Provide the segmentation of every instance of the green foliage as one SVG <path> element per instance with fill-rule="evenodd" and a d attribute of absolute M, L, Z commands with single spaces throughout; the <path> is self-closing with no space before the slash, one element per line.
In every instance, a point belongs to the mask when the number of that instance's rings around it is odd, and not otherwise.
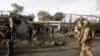
<path fill-rule="evenodd" d="M 53 16 L 50 16 L 49 20 L 52 21 L 53 21 Z"/>
<path fill-rule="evenodd" d="M 53 21 L 58 21 L 62 20 L 63 16 L 63 13 L 61 12 L 57 12 L 53 17 Z"/>
<path fill-rule="evenodd" d="M 45 21 L 51 18 L 51 16 L 48 12 L 44 11 L 39 11 L 37 15 L 38 15 L 40 21 Z"/>
<path fill-rule="evenodd" d="M 13 14 L 17 15 L 23 12 L 24 8 L 24 7 L 19 5 L 15 3 L 14 3 L 10 5 L 14 8 L 12 12 Z"/>

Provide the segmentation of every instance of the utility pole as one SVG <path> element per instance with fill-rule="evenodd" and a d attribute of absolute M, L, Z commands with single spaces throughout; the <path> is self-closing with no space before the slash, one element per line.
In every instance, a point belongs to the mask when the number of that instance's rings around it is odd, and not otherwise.
<path fill-rule="evenodd" d="M 3 11 L 0 11 L 1 13 L 1 18 L 3 18 Z"/>
<path fill-rule="evenodd" d="M 69 31 L 72 31 L 71 24 L 72 26 L 71 22 L 72 24 L 72 14 L 70 14 L 69 25 Z"/>

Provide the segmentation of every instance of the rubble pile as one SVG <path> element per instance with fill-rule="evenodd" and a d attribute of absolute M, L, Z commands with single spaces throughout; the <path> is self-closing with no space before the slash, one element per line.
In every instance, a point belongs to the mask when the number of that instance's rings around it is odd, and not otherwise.
<path fill-rule="evenodd" d="M 65 44 L 64 41 L 54 40 L 53 41 L 49 41 L 41 42 L 39 44 L 40 47 L 52 47 L 59 46 L 63 46 Z"/>

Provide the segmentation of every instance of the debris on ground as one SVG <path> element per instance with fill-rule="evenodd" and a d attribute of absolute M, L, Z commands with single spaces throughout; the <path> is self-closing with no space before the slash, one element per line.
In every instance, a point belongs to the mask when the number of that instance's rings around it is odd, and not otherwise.
<path fill-rule="evenodd" d="M 39 46 L 44 47 L 52 47 L 59 46 L 63 46 L 65 44 L 64 41 L 60 41 L 54 40 L 53 41 L 49 41 L 41 42 L 40 41 Z"/>

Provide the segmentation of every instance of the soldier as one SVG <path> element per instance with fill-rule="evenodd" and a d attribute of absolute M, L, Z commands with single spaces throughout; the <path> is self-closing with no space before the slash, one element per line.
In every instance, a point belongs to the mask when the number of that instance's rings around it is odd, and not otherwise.
<path fill-rule="evenodd" d="M 79 22 L 78 20 L 74 30 L 77 34 L 78 40 L 80 39 L 80 35 L 82 34 L 79 34 L 83 31 L 80 30 L 83 28 L 83 24 L 79 19 Z"/>
<path fill-rule="evenodd" d="M 90 33 L 91 33 L 91 28 L 89 27 L 89 21 L 88 20 L 85 20 L 83 21 L 83 32 L 79 34 L 82 36 L 78 39 L 78 41 L 81 44 L 81 52 L 80 52 L 80 56 L 84 56 L 85 52 L 87 52 L 87 53 L 89 56 L 93 56 L 92 51 L 91 51 L 90 44 L 91 44 L 91 40 L 92 40 L 91 34 Z M 82 35 L 81 34 L 82 34 Z"/>

